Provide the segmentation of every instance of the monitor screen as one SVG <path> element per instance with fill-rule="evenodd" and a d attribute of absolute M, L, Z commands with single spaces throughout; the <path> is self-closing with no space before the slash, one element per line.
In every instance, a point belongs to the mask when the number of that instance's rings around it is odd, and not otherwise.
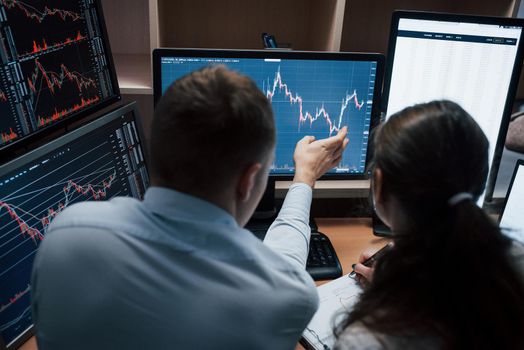
<path fill-rule="evenodd" d="M 522 37 L 524 21 L 510 18 L 495 18 L 412 12 L 395 12 L 393 16 L 384 91 L 384 106 L 386 110 L 386 118 L 408 106 L 440 99 L 448 99 L 458 103 L 475 119 L 487 136 L 490 143 L 489 157 L 491 166 L 495 158 L 500 159 L 505 135 L 522 63 Z"/>
<path fill-rule="evenodd" d="M 156 102 L 174 81 L 190 72 L 209 65 L 222 64 L 252 78 L 270 101 L 274 112 L 277 132 L 277 143 L 274 162 L 271 168 L 271 174 L 278 176 L 292 175 L 294 171 L 293 154 L 296 142 L 306 135 L 312 135 L 319 139 L 335 135 L 340 128 L 348 126 L 349 144 L 339 165 L 330 171 L 330 175 L 352 176 L 365 174 L 366 167 L 369 133 L 377 120 L 379 111 L 378 98 L 382 82 L 383 56 L 375 54 L 325 53 L 304 52 L 197 50 L 161 49 L 154 52 L 154 90 Z"/>
<path fill-rule="evenodd" d="M 523 215 L 524 211 L 524 160 L 520 160 L 517 165 L 509 188 L 505 206 L 500 219 L 500 225 L 502 232 L 506 234 L 507 236 L 524 244 L 524 219 Z"/>
<path fill-rule="evenodd" d="M 70 205 L 82 201 L 95 201 L 106 200 L 116 196 L 130 196 L 141 198 L 148 184 L 148 176 L 145 165 L 141 139 L 135 118 L 134 103 L 114 111 L 95 121 L 0 167 L 0 343 L 11 344 L 32 327 L 30 303 L 30 278 L 33 261 L 40 242 L 44 237 L 48 226 L 55 216 Z"/>
<path fill-rule="evenodd" d="M 0 148 L 54 125 L 66 118 L 97 110 L 118 98 L 119 92 L 104 25 L 99 0 L 79 0 L 44 2 L 40 1 L 31 1 L 5 0 L 0 2 L 0 106 Z"/>

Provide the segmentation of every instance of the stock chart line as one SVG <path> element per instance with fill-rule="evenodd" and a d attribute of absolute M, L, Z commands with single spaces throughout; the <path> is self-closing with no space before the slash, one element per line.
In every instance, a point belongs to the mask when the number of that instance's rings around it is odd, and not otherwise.
<path fill-rule="evenodd" d="M 71 107 L 67 107 L 63 109 L 59 110 L 55 108 L 55 110 L 53 114 L 49 116 L 37 116 L 37 123 L 38 127 L 42 127 L 52 123 L 74 112 L 87 107 L 99 101 L 100 99 L 98 95 L 93 98 L 87 99 L 81 98 L 80 103 L 75 104 Z"/>
<path fill-rule="evenodd" d="M 104 183 L 107 176 L 101 176 L 110 172 L 112 172 L 114 176 L 114 168 L 112 167 L 108 169 L 97 170 L 81 177 L 69 180 L 62 180 L 53 185 L 26 192 L 18 196 L 13 196 L 9 198 L 2 198 L 3 203 L 12 202 L 22 197 L 29 199 L 15 205 L 11 204 L 9 206 L 14 209 L 24 213 L 28 212 L 31 213 L 37 211 L 38 207 L 32 208 L 25 210 L 19 208 L 25 205 L 34 198 L 41 195 L 45 192 L 60 186 L 64 187 L 62 191 L 59 190 L 55 195 L 48 198 L 48 201 L 56 201 L 47 205 L 48 208 L 58 207 L 58 210 L 62 210 L 71 203 L 71 197 L 63 198 L 63 194 L 70 194 L 70 188 L 65 188 L 71 186 L 70 181 L 76 184 L 82 181 L 89 182 L 100 182 Z M 39 211 L 37 215 L 32 215 L 32 218 L 38 220 L 38 216 L 42 215 L 43 217 L 40 221 L 41 223 L 48 222 L 50 209 L 46 209 L 43 211 Z M 10 235 L 17 229 L 14 228 L 4 234 L 6 235 Z M 102 199 L 103 195 L 105 199 L 105 193 L 96 196 L 95 199 Z M 54 218 L 58 212 L 53 209 L 50 213 L 55 213 Z M 8 213 L 0 214 L 0 218 L 1 218 Z M 110 176 L 111 182 L 115 177 Z M 89 178 L 95 175 L 97 177 Z M 5 238 L 2 235 L 0 239 Z M 100 176 L 103 179 L 99 179 Z M 4 245 L 0 245 L 1 248 Z M 90 178 L 89 180 L 85 179 Z"/>
<path fill-rule="evenodd" d="M 66 45 L 77 43 L 83 41 L 88 37 L 82 35 L 79 30 L 74 37 L 67 37 L 65 40 L 56 42 L 50 45 L 48 45 L 45 38 L 42 39 L 42 44 L 38 44 L 35 39 L 33 42 L 32 50 L 22 54 L 18 56 L 20 58 L 46 52 L 55 49 L 57 49 Z"/>
<path fill-rule="evenodd" d="M 37 229 L 30 226 L 27 222 L 23 220 L 14 208 L 14 207 L 0 200 L 0 209 L 5 209 L 9 215 L 17 224 L 21 234 L 23 237 L 27 235 L 31 239 L 32 239 L 35 244 L 37 244 L 37 240 L 41 241 L 44 237 L 42 233 Z"/>
<path fill-rule="evenodd" d="M 63 64 L 60 65 L 60 73 L 52 71 L 47 71 L 39 61 L 38 59 L 35 59 L 35 69 L 28 79 L 29 88 L 35 93 L 40 93 L 41 89 L 37 89 L 36 85 L 39 78 L 41 83 L 45 82 L 49 90 L 55 95 L 55 87 L 61 89 L 65 81 L 69 81 L 75 84 L 79 92 L 88 89 L 89 87 L 96 88 L 97 86 L 96 81 L 90 78 L 86 78 L 83 74 L 75 71 L 71 71 Z"/>
<path fill-rule="evenodd" d="M 0 0 L 0 4 L 4 5 L 8 9 L 19 8 L 17 9 L 21 10 L 26 17 L 32 20 L 36 20 L 38 23 L 42 23 L 48 16 L 57 16 L 64 21 L 68 20 L 75 21 L 79 20 L 83 18 L 83 16 L 75 12 L 61 9 L 53 8 L 48 8 L 46 5 L 43 10 L 39 10 L 23 1 L 15 0 Z"/>
<path fill-rule="evenodd" d="M 324 106 L 323 102 L 319 109 L 317 106 L 314 116 L 310 111 L 304 111 L 303 104 L 304 102 L 302 98 L 298 93 L 294 94 L 286 83 L 283 82 L 282 76 L 279 67 L 276 73 L 272 85 L 268 78 L 267 89 L 264 85 L 263 89 L 269 101 L 273 103 L 273 98 L 278 91 L 283 91 L 290 104 L 298 104 L 299 110 L 298 130 L 300 131 L 300 126 L 307 121 L 311 124 L 321 117 L 325 120 L 329 127 L 329 135 L 339 131 L 342 125 L 343 116 L 350 103 L 353 102 L 359 111 L 365 104 L 364 100 L 359 102 L 356 90 L 351 94 L 346 93 L 346 96 L 342 99 L 340 112 L 337 118 L 338 122 L 332 119 L 330 115 Z"/>
<path fill-rule="evenodd" d="M 0 313 L 4 311 L 25 295 L 27 295 L 30 291 L 30 285 L 28 284 L 26 288 L 22 291 L 15 293 L 15 295 L 9 298 L 7 304 L 4 304 L 0 306 Z"/>
<path fill-rule="evenodd" d="M 50 207 L 44 211 L 44 215 L 40 217 L 13 204 L 8 204 L 7 202 L 0 200 L 0 209 L 5 209 L 14 222 L 16 222 L 18 229 L 23 237 L 27 235 L 32 240 L 35 245 L 44 238 L 44 234 L 52 219 L 66 208 L 71 202 L 75 194 L 82 195 L 94 200 L 101 200 L 106 198 L 108 189 L 110 189 L 112 184 L 116 177 L 116 169 L 112 173 L 98 184 L 94 185 L 90 183 L 82 185 L 77 182 L 69 179 L 66 184 L 62 189 L 63 195 L 63 199 L 56 204 L 56 208 Z M 36 220 L 42 226 L 41 230 L 28 224 L 29 220 Z M 22 219 L 22 216 L 29 218 L 27 220 Z"/>
<path fill-rule="evenodd" d="M 27 315 L 31 313 L 31 306 L 27 306 L 20 315 L 14 319 L 4 324 L 0 325 L 0 331 L 2 332 L 16 324 L 21 320 Z"/>
<path fill-rule="evenodd" d="M 83 162 L 83 157 L 89 157 L 93 152 L 97 152 L 101 148 L 106 147 L 107 142 L 103 142 L 96 146 L 92 147 L 86 152 L 63 164 L 46 173 L 46 174 L 31 182 L 21 187 L 19 187 L 1 200 L 6 201 L 12 201 L 28 194 L 35 194 L 52 187 L 46 187 L 31 191 L 26 191 L 29 187 L 34 185 L 40 181 L 46 181 L 46 178 L 50 176 L 54 176 L 54 174 L 71 165 L 75 162 Z M 61 180 L 54 182 L 57 183 L 66 184 L 69 179 L 81 180 L 86 178 L 86 176 L 78 177 L 73 177 L 78 173 L 82 172 L 93 164 L 95 162 L 84 162 L 83 166 L 67 176 L 63 177 Z M 89 174 L 96 174 L 108 164 L 112 164 L 109 160 L 107 164 L 100 167 Z M 95 161 L 100 161 L 109 155 L 106 154 L 102 157 L 97 158 Z"/>

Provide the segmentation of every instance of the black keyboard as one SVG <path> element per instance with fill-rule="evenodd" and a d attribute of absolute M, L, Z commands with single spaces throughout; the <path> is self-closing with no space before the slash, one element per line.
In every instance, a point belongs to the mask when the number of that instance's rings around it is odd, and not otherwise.
<path fill-rule="evenodd" d="M 323 233 L 317 231 L 311 233 L 309 252 L 306 269 L 311 276 L 316 280 L 332 279 L 340 277 L 342 274 L 342 268 L 333 246 L 332 245 L 328 237 Z"/>
<path fill-rule="evenodd" d="M 342 268 L 335 251 L 328 237 L 323 233 L 316 231 L 316 225 L 313 224 L 308 257 L 306 269 L 315 281 L 316 280 L 332 279 L 340 277 L 342 274 Z M 245 228 L 249 230 L 259 239 L 263 240 L 269 226 L 267 223 L 250 222 Z"/>

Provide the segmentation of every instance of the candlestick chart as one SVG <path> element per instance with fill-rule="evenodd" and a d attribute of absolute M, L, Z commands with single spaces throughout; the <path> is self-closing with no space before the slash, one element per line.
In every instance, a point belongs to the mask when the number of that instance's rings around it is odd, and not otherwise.
<path fill-rule="evenodd" d="M 87 201 L 101 201 L 110 199 L 116 196 L 141 196 L 147 185 L 143 156 L 134 123 L 134 121 L 118 121 L 55 149 L 37 159 L 22 163 L 10 172 L 0 176 L 0 287 L 0 330 L 5 340 L 10 341 L 32 324 L 29 306 L 30 306 L 29 294 L 32 263 L 38 248 L 54 218 L 75 203 Z M 137 182 L 141 182 L 139 189 Z"/>
<path fill-rule="evenodd" d="M 84 46 L 66 48 L 60 53 L 67 53 L 59 60 L 53 53 L 20 63 L 22 70 L 26 78 L 25 82 L 29 90 L 29 96 L 30 107 L 34 114 L 36 127 L 40 128 L 59 120 L 75 112 L 98 102 L 101 98 L 96 71 L 86 71 L 82 69 L 83 65 L 74 55 L 73 50 L 88 49 Z"/>
<path fill-rule="evenodd" d="M 10 30 L 13 40 L 16 44 L 16 56 L 20 59 L 36 53 L 51 49 L 57 45 L 71 43 L 76 40 L 82 40 L 87 38 L 84 10 L 82 2 L 76 1 L 40 1 L 28 0 L 24 1 L 12 0 L 0 0 L 0 4 L 3 8 L 6 14 L 6 18 L 10 24 Z"/>
<path fill-rule="evenodd" d="M 348 127 L 349 144 L 338 167 L 331 170 L 331 173 L 364 173 L 376 76 L 376 63 L 364 61 L 290 60 L 239 59 L 201 58 L 186 59 L 178 57 L 174 59 L 166 58 L 162 63 L 162 86 L 164 91 L 175 80 L 193 70 L 212 64 L 223 64 L 253 79 L 271 103 L 275 117 L 277 133 L 277 143 L 274 162 L 271 171 L 276 174 L 286 174 L 294 172 L 293 155 L 296 143 L 307 134 L 319 139 L 335 135 L 344 126 Z"/>
<path fill-rule="evenodd" d="M 9 143 L 15 140 L 19 137 L 20 131 L 17 124 L 15 120 L 7 117 L 11 115 L 12 111 L 8 101 L 8 95 L 7 88 L 3 87 L 0 82 L 0 146 L 3 144 Z"/>
<path fill-rule="evenodd" d="M 4 108 L 0 125 L 0 146 L 26 136 L 66 118 L 76 115 L 90 108 L 94 108 L 117 95 L 113 70 L 106 52 L 106 39 L 100 26 L 98 8 L 94 0 L 75 0 L 69 1 L 47 0 L 0 0 L 0 82 L 13 93 L 7 95 L 6 106 L 2 107 L 2 99 L 0 94 L 0 109 Z"/>

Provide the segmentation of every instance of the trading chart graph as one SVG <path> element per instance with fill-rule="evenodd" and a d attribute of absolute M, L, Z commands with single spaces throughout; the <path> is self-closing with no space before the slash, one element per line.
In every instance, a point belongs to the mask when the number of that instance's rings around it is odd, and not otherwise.
<path fill-rule="evenodd" d="M 75 140 L 59 147 L 36 159 L 19 166 L 0 177 L 0 332 L 8 343 L 32 324 L 30 312 L 30 276 L 33 260 L 38 247 L 53 219 L 67 207 L 77 202 L 106 200 L 116 196 L 129 196 L 142 197 L 148 182 L 142 151 L 135 124 L 131 117 L 127 116 Z"/>
<path fill-rule="evenodd" d="M 49 54 L 45 56 L 26 61 L 21 66 L 30 92 L 29 105 L 34 114 L 37 128 L 47 125 L 89 105 L 98 102 L 100 98 L 96 73 L 92 72 L 81 72 L 82 62 L 75 57 L 76 53 L 83 48 L 87 51 L 87 46 L 68 47 L 61 51 L 60 55 L 66 54 L 60 61 L 56 53 Z M 75 59 L 66 59 L 71 57 Z M 66 63 L 62 63 L 65 59 Z"/>
<path fill-rule="evenodd" d="M 78 33 L 85 38 L 82 33 L 86 31 L 84 12 L 79 1 L 74 1 L 66 2 L 62 1 L 42 1 L 28 0 L 24 1 L 10 0 L 0 0 L 0 4 L 3 8 L 6 15 L 6 19 L 11 23 L 10 30 L 13 39 L 16 44 L 16 55 L 19 58 L 46 50 L 35 50 L 35 47 L 45 48 L 50 50 L 59 43 L 64 43 L 73 37 Z M 57 6 L 52 6 L 54 2 Z"/>
<path fill-rule="evenodd" d="M 0 145 L 11 142 L 19 137 L 18 133 L 14 131 L 17 130 L 17 126 L 16 121 L 10 118 L 6 118 L 11 114 L 11 110 L 8 101 L 8 96 L 6 88 L 0 88 L 0 138 Z"/>
<path fill-rule="evenodd" d="M 94 0 L 59 1 L 55 0 L 0 0 L 0 80 L 4 87 L 11 92 L 4 108 L 0 105 L 3 112 L 0 123 L 0 134 L 23 137 L 91 106 L 98 104 L 116 95 L 102 37 L 97 9 Z M 2 137 L 0 145 L 13 141 L 13 137 Z"/>
<path fill-rule="evenodd" d="M 330 172 L 335 173 L 364 173 L 376 75 L 376 62 L 357 61 L 279 59 L 252 59 L 163 57 L 162 62 L 162 88 L 164 92 L 172 82 L 193 70 L 212 64 L 223 64 L 252 78 L 270 101 L 274 112 L 277 129 L 277 143 L 275 161 L 272 167 L 272 174 L 287 174 L 294 172 L 293 155 L 296 142 L 306 135 L 313 135 L 318 139 L 335 135 L 343 126 L 348 126 L 350 142 L 339 166 Z"/>

